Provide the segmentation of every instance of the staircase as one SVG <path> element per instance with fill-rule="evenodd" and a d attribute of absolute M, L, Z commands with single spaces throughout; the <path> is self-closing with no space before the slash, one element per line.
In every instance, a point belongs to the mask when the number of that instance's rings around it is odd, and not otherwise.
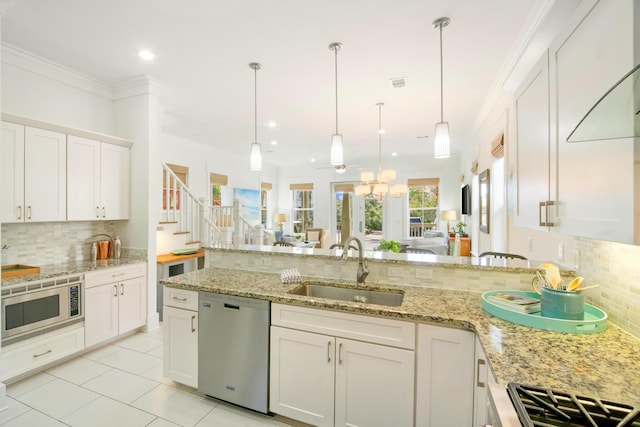
<path fill-rule="evenodd" d="M 210 204 L 203 198 L 198 198 L 171 170 L 166 163 L 162 163 L 164 175 L 161 218 L 160 225 L 172 228 L 174 236 L 184 236 L 183 245 L 187 247 L 194 245 L 198 247 L 208 247 L 238 244 L 248 244 L 259 245 L 267 243 L 271 236 L 266 233 L 262 225 L 252 226 L 240 215 L 240 208 L 239 201 L 234 201 L 234 206 L 215 206 Z"/>

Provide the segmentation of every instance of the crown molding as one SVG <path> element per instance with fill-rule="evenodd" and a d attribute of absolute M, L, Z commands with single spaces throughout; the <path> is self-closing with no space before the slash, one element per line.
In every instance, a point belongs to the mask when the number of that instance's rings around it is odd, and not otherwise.
<path fill-rule="evenodd" d="M 41 76 L 75 88 L 91 94 L 111 100 L 113 95 L 111 86 L 105 82 L 83 73 L 77 71 L 41 57 L 12 45 L 2 42 L 2 61 L 3 65 L 9 65 Z"/>
<path fill-rule="evenodd" d="M 166 91 L 167 85 L 159 81 L 148 75 L 139 75 L 113 83 L 112 87 L 114 100 L 118 100 L 130 97 L 144 95 L 154 95 L 161 97 Z"/>

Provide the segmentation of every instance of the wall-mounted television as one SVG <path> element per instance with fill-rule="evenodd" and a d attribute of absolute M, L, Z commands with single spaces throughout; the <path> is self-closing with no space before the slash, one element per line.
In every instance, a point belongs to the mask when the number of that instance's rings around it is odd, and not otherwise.
<path fill-rule="evenodd" d="M 470 215 L 471 213 L 471 193 L 470 186 L 467 184 L 461 188 L 461 214 L 464 215 Z"/>

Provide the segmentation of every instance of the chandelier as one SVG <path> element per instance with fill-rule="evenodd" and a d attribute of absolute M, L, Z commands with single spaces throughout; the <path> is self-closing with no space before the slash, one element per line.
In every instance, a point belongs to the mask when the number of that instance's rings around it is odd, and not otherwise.
<path fill-rule="evenodd" d="M 363 183 L 355 188 L 356 195 L 361 197 L 374 198 L 381 200 L 386 197 L 398 197 L 407 193 L 408 189 L 407 184 L 400 184 L 390 185 L 390 181 L 396 180 L 396 171 L 392 169 L 382 170 L 382 156 L 381 143 L 383 131 L 381 123 L 381 111 L 384 103 L 377 103 L 379 114 L 378 142 L 379 148 L 378 171 L 377 179 L 374 181 L 374 172 L 366 171 L 361 173 L 361 180 Z"/>

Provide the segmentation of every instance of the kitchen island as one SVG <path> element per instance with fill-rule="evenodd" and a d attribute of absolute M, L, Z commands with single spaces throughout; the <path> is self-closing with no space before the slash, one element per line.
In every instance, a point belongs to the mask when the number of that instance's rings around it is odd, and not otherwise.
<path fill-rule="evenodd" d="M 288 293 L 296 284 L 282 285 L 279 274 L 231 269 L 207 268 L 202 270 L 163 280 L 165 286 L 195 291 L 203 291 L 261 299 L 284 304 L 403 320 L 471 330 L 476 334 L 487 356 L 490 365 L 499 383 L 506 384 L 512 381 L 570 392 L 640 406 L 640 341 L 611 323 L 604 332 L 595 334 L 568 334 L 546 331 L 517 325 L 494 317 L 481 308 L 481 292 L 430 288 L 423 286 L 408 286 L 367 283 L 371 286 L 404 291 L 404 301 L 397 307 L 307 297 Z M 355 281 L 331 280 L 331 283 L 353 285 Z"/>

